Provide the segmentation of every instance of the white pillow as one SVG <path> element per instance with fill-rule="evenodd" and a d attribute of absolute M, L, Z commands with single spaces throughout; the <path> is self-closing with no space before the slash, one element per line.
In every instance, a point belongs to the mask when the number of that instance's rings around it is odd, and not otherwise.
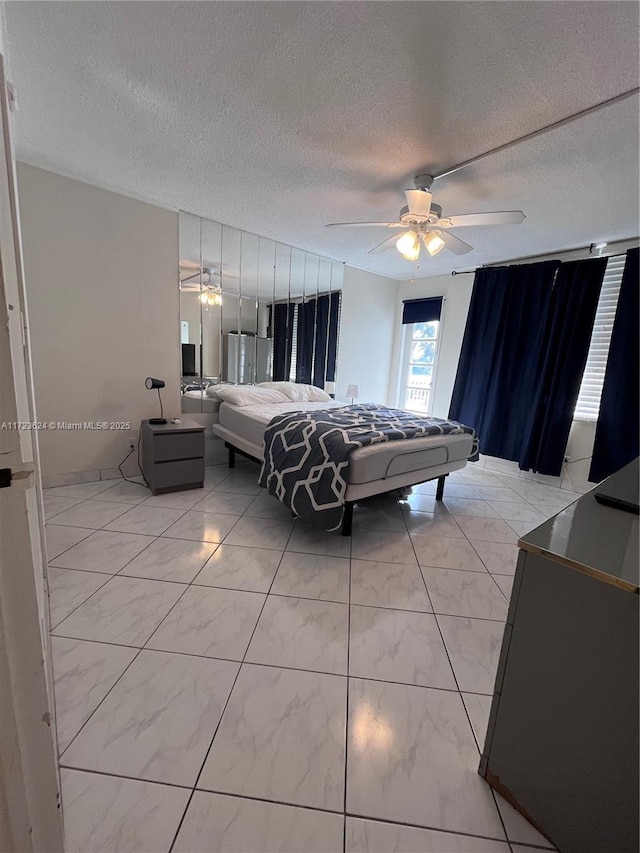
<path fill-rule="evenodd" d="M 267 404 L 288 403 L 290 400 L 285 394 L 278 390 L 255 386 L 239 385 L 237 386 L 223 386 L 217 390 L 217 396 L 224 401 L 235 405 L 241 407 L 257 403 Z"/>
<path fill-rule="evenodd" d="M 275 389 L 284 394 L 293 402 L 316 402 L 331 401 L 331 396 L 319 387 L 307 384 L 284 381 L 276 381 L 270 382 L 260 383 L 260 387 Z"/>
<path fill-rule="evenodd" d="M 332 401 L 331 396 L 325 391 L 321 388 L 313 385 L 306 386 L 308 395 L 307 399 L 311 402 L 317 402 Z"/>
<path fill-rule="evenodd" d="M 217 384 L 211 384 L 206 387 L 205 392 L 206 396 L 215 399 L 219 399 L 218 394 L 219 390 L 229 387 L 231 387 L 227 385 Z"/>

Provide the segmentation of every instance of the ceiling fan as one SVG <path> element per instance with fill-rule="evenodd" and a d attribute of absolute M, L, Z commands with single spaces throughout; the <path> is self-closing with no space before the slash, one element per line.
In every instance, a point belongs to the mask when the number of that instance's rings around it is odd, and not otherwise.
<path fill-rule="evenodd" d="M 198 271 L 180 278 L 179 289 L 184 292 L 189 291 L 199 292 L 199 299 L 205 305 L 213 306 L 222 304 L 222 289 L 220 285 L 220 276 L 219 271 L 212 267 L 202 268 L 202 281 L 200 281 L 201 274 L 199 265 L 186 261 L 180 263 L 181 273 L 184 269 L 188 273 L 192 268 Z"/>
<path fill-rule="evenodd" d="M 434 180 L 433 175 L 421 174 L 414 178 L 415 189 L 405 191 L 407 203 L 400 211 L 398 221 L 392 222 L 368 222 L 330 223 L 326 227 L 368 227 L 375 226 L 405 230 L 399 237 L 394 234 L 372 248 L 369 253 L 381 252 L 395 244 L 398 250 L 406 260 L 418 261 L 422 243 L 430 255 L 434 256 L 445 248 L 458 256 L 472 251 L 473 247 L 450 232 L 451 228 L 486 225 L 520 224 L 526 217 L 522 211 L 505 211 L 464 214 L 443 217 L 441 206 L 432 202 L 432 196 L 430 189 Z"/>

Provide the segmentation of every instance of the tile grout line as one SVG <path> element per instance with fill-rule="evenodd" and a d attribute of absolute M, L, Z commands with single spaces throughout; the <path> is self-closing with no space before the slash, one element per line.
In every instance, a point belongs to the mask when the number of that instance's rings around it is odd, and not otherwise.
<path fill-rule="evenodd" d="M 373 681 L 377 683 L 414 687 L 419 689 L 436 690 L 448 693 L 459 693 L 458 688 L 449 688 L 418 684 L 410 682 L 393 681 L 369 676 L 348 676 L 344 673 L 338 673 L 321 670 L 313 670 L 276 664 L 251 662 L 228 658 L 208 656 L 191 652 L 182 652 L 165 649 L 158 649 L 111 643 L 95 640 L 88 640 L 62 635 L 54 635 L 60 639 L 66 639 L 84 643 L 91 643 L 111 646 L 115 648 L 127 648 L 139 651 L 156 652 L 160 654 L 169 654 L 205 660 L 214 660 L 238 664 L 245 663 L 252 666 L 286 670 L 292 672 L 305 672 L 313 674 L 328 675 L 341 679 L 354 678 L 361 680 Z M 469 690 L 464 692 L 474 695 L 490 697 L 491 694 L 485 694 Z M 433 613 L 421 613 L 421 615 L 433 616 Z"/>
<path fill-rule="evenodd" d="M 456 685 L 458 689 L 457 691 L 466 716 L 475 742 L 477 746 L 480 759 L 482 755 L 482 748 L 479 743 L 478 738 L 472 723 L 453 665 L 437 616 L 434 609 L 435 620 L 438 629 Z M 498 808 L 497 803 L 493 789 L 491 789 L 492 798 L 509 850 L 513 853 L 513 849 L 509 840 L 503 818 Z M 418 565 L 426 592 L 432 607 L 433 603 L 419 562 L 418 560 Z M 414 546 L 414 551 L 417 561 L 417 554 Z M 410 536 L 411 542 L 413 548 L 413 541 Z"/>
<path fill-rule="evenodd" d="M 47 517 L 47 513 L 46 506 L 44 508 L 44 523 L 47 524 L 51 522 L 58 515 L 62 514 L 67 509 L 71 509 L 75 508 L 78 504 L 84 502 L 85 498 L 80 498 L 74 503 L 68 507 L 64 510 L 60 510 Z M 76 500 L 73 498 L 66 498 L 59 496 L 51 495 L 50 497 L 55 499 L 64 500 Z M 43 498 L 46 493 L 43 490 Z"/>
<path fill-rule="evenodd" d="M 338 811 L 330 809 L 249 795 L 204 788 L 197 788 L 192 793 L 201 793 L 273 805 L 279 805 L 289 808 L 312 812 L 330 816 L 345 817 L 386 825 L 412 828 L 424 831 L 431 831 L 468 838 L 474 838 L 505 843 L 503 839 L 499 839 L 494 836 L 473 834 L 462 830 L 452 830 L 443 827 L 402 822 L 393 819 L 381 818 L 372 815 Z M 191 787 L 179 784 L 147 779 L 68 765 L 62 765 L 63 769 L 92 775 L 103 776 L 109 778 L 140 782 L 150 785 L 157 785 L 184 791 L 191 791 Z M 551 850 L 553 849 L 530 843 L 525 846 L 541 850 Z M 517 845 L 522 842 L 510 842 Z"/>
<path fill-rule="evenodd" d="M 479 755 L 481 756 L 481 749 L 464 700 L 458 678 L 454 668 L 449 651 L 436 614 L 434 609 L 434 615 L 439 634 L 443 645 L 456 686 L 458 695 L 463 707 L 475 742 L 478 748 Z M 427 595 L 430 603 L 433 609 L 433 602 L 419 562 L 418 565 L 425 589 Z"/>
<path fill-rule="evenodd" d="M 268 590 L 266 593 L 253 590 L 235 590 L 236 591 L 252 592 L 255 594 L 261 594 L 265 596 L 261 610 L 256 621 L 250 638 L 247 644 L 243 658 L 239 663 L 238 671 L 228 695 L 206 755 L 193 787 L 175 836 L 171 846 L 173 848 L 187 812 L 192 798 L 197 788 L 197 785 L 209 754 L 228 704 L 241 670 L 246 660 L 246 656 L 268 598 L 270 594 L 279 597 L 284 597 L 309 600 L 313 600 L 330 603 L 332 600 L 326 599 L 308 599 L 304 596 L 284 595 L 271 592 L 274 583 L 281 565 L 283 558 L 286 553 L 301 553 L 305 554 L 310 553 L 305 551 L 297 552 L 288 552 L 287 550 L 295 529 L 295 525 L 291 530 L 288 537 L 287 542 L 280 554 L 280 559 Z M 191 586 L 206 588 L 235 589 L 232 587 L 214 587 L 210 585 L 196 584 L 196 579 L 211 558 L 212 554 L 197 571 L 190 582 L 184 584 L 185 588 L 180 596 L 165 615 L 146 641 L 143 647 L 129 646 L 125 646 L 113 643 L 105 643 L 105 645 L 112 645 L 119 648 L 127 647 L 137 649 L 137 653 L 129 664 L 121 674 L 114 684 L 96 707 L 88 719 L 81 727 L 72 740 L 65 749 L 65 754 L 71 744 L 77 737 L 91 717 L 121 679 L 129 668 L 138 658 L 140 651 L 144 650 L 153 651 L 162 651 L 160 650 L 152 650 L 148 649 L 147 644 L 155 634 L 162 624 Z M 348 712 L 350 676 L 349 671 L 350 636 L 351 604 L 352 606 L 351 595 L 352 567 L 352 549 L 353 539 L 350 537 L 349 548 L 349 587 L 348 594 L 349 616 L 347 636 L 347 672 L 346 676 L 347 682 L 346 711 L 345 753 L 345 774 L 344 803 L 342 815 L 343 819 L 343 845 L 346 837 L 346 817 L 348 813 L 346 806 L 347 788 L 348 754 Z M 189 512 L 194 511 L 193 506 L 184 510 L 181 515 L 159 534 L 154 536 L 152 540 L 142 551 L 135 555 L 120 569 L 114 575 L 109 575 L 106 581 L 86 599 L 58 623 L 56 627 L 73 612 L 90 598 L 93 594 L 101 589 L 114 577 L 119 576 L 136 578 L 137 576 L 124 575 L 120 574 L 125 571 L 126 567 L 138 556 L 146 551 L 155 542 L 159 539 L 163 538 L 171 541 L 175 541 L 176 537 L 164 537 L 163 535 L 167 529 L 181 519 Z M 279 667 L 275 665 L 265 664 L 254 664 L 256 665 L 296 671 L 305 671 L 314 672 L 314 670 L 304 670 L 300 668 L 288 667 Z M 453 673 L 456 685 L 458 685 L 457 679 L 450 660 L 448 650 L 436 619 L 441 638 Z M 327 811 L 334 813 L 329 810 L 318 809 L 313 807 L 300 806 L 297 804 L 283 802 L 283 805 L 298 808 L 308 808 L 318 811 Z M 248 507 L 237 519 L 254 516 L 247 516 L 247 513 L 259 495 L 253 495 L 252 500 Z M 189 653 L 169 652 L 173 654 L 185 654 L 186 656 L 199 657 L 207 659 L 211 659 L 228 660 L 224 658 L 212 658 L 206 655 L 193 655 Z M 213 792 L 228 796 L 236 796 L 241 798 L 254 799 L 260 800 L 260 798 L 245 797 L 245 795 L 238 794 L 238 795 L 225 792 Z M 215 553 L 234 528 L 235 524 L 225 536 L 222 543 L 208 543 L 215 546 L 213 553 Z M 430 603 L 431 600 L 421 568 L 416 556 L 416 560 Z M 116 517 L 115 521 L 128 511 L 141 503 L 134 505 L 127 505 L 121 514 Z M 141 579 L 154 580 L 158 582 L 164 582 L 183 583 L 179 581 L 164 581 L 159 578 L 139 578 Z M 413 541 L 410 534 L 406 520 L 403 512 L 403 517 L 406 529 L 413 547 Z M 89 772 L 100 773 L 100 771 L 95 771 L 84 768 L 69 768 L 76 769 L 83 772 Z M 256 550 L 271 550 L 275 551 L 281 549 L 266 549 L 262 546 L 244 546 L 247 547 L 256 547 Z M 91 496 L 81 500 L 76 506 L 87 500 L 95 500 L 97 496 Z M 402 612 L 405 608 L 391 608 L 383 606 L 383 609 L 392 610 Z M 90 532 L 89 537 L 93 533 L 105 529 L 103 528 L 94 529 L 89 527 Z M 374 681 L 380 681 L 384 683 L 392 683 L 403 684 L 403 682 L 386 682 L 382 679 L 370 679 Z M 57 556 L 60 557 L 80 542 L 74 544 Z M 150 782 L 153 784 L 167 784 L 171 787 L 172 783 L 167 783 L 151 782 L 151 780 L 140 780 Z M 459 685 L 455 691 L 449 690 L 445 692 L 456 692 L 461 695 L 461 691 Z M 452 831 L 434 827 L 434 829 L 444 832 L 452 832 Z M 187 539 L 178 541 L 193 542 L 198 542 L 202 540 L 191 540 Z M 92 640 L 81 640 L 81 642 L 95 642 L 100 643 L 100 641 Z M 466 541 L 470 541 L 464 531 L 461 532 Z M 362 606 L 375 608 L 380 606 L 376 605 L 365 605 Z M 173 787 L 188 788 L 189 786 L 172 785 Z M 59 567 L 51 566 L 51 568 L 56 568 L 62 570 L 68 570 L 63 567 Z M 127 531 L 107 531 L 117 533 L 127 533 Z M 321 555 L 312 553 L 312 556 L 331 556 L 329 555 Z M 393 821 L 379 821 L 383 823 L 396 823 Z M 217 488 L 215 486 L 207 491 L 212 492 Z M 461 696 L 461 698 L 466 713 L 466 706 Z M 92 572 L 95 574 L 108 574 L 101 572 Z M 471 728 L 475 739 L 475 732 L 472 725 Z M 423 611 L 405 611 L 403 612 L 425 612 Z M 410 826 L 410 824 L 403 824 L 396 822 L 400 825 Z M 511 842 L 507 839 L 507 844 L 511 847 Z M 487 572 L 493 576 L 493 574 L 487 568 Z M 219 515 L 225 515 L 228 513 L 222 513 L 218 512 Z M 81 542 L 86 541 L 87 537 L 79 541 Z M 278 802 L 274 801 L 265 800 L 265 802 Z M 123 777 L 136 779 L 138 777 Z M 501 621 L 499 620 L 484 620 L 487 621 Z M 379 820 L 375 818 L 368 818 L 372 820 Z M 420 685 L 406 685 L 409 686 L 422 686 Z M 428 688 L 431 689 L 444 689 L 442 688 Z M 81 638 L 68 638 L 78 640 Z M 473 837 L 484 837 L 482 836 L 470 836 Z M 500 590 L 501 593 L 504 597 L 504 593 Z M 438 615 L 433 611 L 434 616 Z M 118 774 L 111 774 L 117 777 Z M 224 481 L 216 485 L 221 485 Z M 59 525 L 58 526 L 63 527 L 66 525 Z M 345 602 L 335 602 L 343 604 Z M 233 661 L 233 663 L 238 663 L 238 661 Z M 472 618 L 470 617 L 460 617 L 463 618 Z M 255 518 L 261 518 L 259 515 Z M 415 555 L 415 546 L 413 549 Z M 478 694 L 482 696 L 487 694 Z M 337 815 L 341 812 L 335 812 Z M 456 521 L 455 517 L 451 517 Z M 375 530 L 378 528 L 370 528 Z M 481 558 L 481 562 L 485 565 Z M 226 494 L 222 491 L 221 494 Z M 110 774 L 103 774 L 104 775 L 112 775 Z M 231 492 L 230 494 L 237 494 Z M 67 525 L 72 527 L 74 525 Z M 365 530 L 369 528 L 362 528 Z M 335 673 L 330 674 L 335 675 Z"/>
<path fill-rule="evenodd" d="M 351 679 L 350 672 L 350 646 L 352 606 L 351 602 L 352 594 L 352 571 L 353 549 L 353 528 L 352 534 L 349 538 L 349 567 L 348 590 L 348 613 L 346 654 L 347 652 L 346 673 L 347 677 L 346 684 L 345 711 L 345 741 L 344 754 L 345 758 L 344 767 L 343 817 L 343 853 L 346 853 L 346 849 L 347 839 L 346 834 L 347 828 L 346 821 L 347 805 L 348 783 L 349 739 L 349 703 Z"/>
<path fill-rule="evenodd" d="M 48 572 L 48 566 L 47 569 L 47 602 L 49 609 L 49 615 L 50 627 L 49 632 L 50 636 L 56 636 L 53 632 L 70 616 L 84 604 L 97 592 L 101 589 L 111 580 L 113 576 L 107 576 L 107 580 L 91 593 L 54 625 L 51 622 L 51 610 L 50 599 L 51 595 Z M 67 571 L 63 569 L 57 569 L 60 571 Z M 95 575 L 99 573 L 91 573 Z"/>
<path fill-rule="evenodd" d="M 74 544 L 79 544 L 85 541 L 95 533 L 99 532 L 103 532 L 127 535 L 136 535 L 153 536 L 152 541 L 147 544 L 142 550 L 130 558 L 121 569 L 120 569 L 114 574 L 110 576 L 109 580 L 112 580 L 115 576 L 129 577 L 144 580 L 150 580 L 158 582 L 177 583 L 183 583 L 179 581 L 164 581 L 158 578 L 144 578 L 137 576 L 123 575 L 122 573 L 126 567 L 155 543 L 158 539 L 167 539 L 174 541 L 196 542 L 201 540 L 180 539 L 175 537 L 168 537 L 162 536 L 170 527 L 182 519 L 190 509 L 188 509 L 183 511 L 181 515 L 167 526 L 162 532 L 156 535 L 150 534 L 132 534 L 125 531 L 118 531 L 104 530 L 104 528 L 92 529 L 91 527 L 92 533 L 79 542 Z M 110 581 L 106 581 L 101 586 L 92 593 L 81 603 L 56 624 L 56 629 L 60 625 L 74 612 L 85 603 L 96 593 L 106 585 Z M 210 556 L 198 570 L 192 581 L 187 584 L 187 587 L 191 585 L 197 576 L 201 572 L 208 561 L 218 549 L 222 543 L 214 543 L 212 542 L 207 544 L 215 545 L 214 550 Z M 179 598 L 175 603 L 171 609 L 172 610 L 178 602 L 188 590 L 185 589 Z M 223 538 L 223 541 L 231 533 L 235 526 L 235 523 Z M 53 559 L 57 559 L 76 545 L 72 545 L 67 551 L 63 552 Z M 159 626 L 158 625 L 146 642 L 149 641 Z M 121 515 L 117 516 L 115 520 L 128 511 L 126 509 Z M 53 568 L 64 569 L 64 567 L 60 567 L 50 566 Z M 50 594 L 49 593 L 48 600 L 48 605 L 50 610 L 49 598 L 50 600 Z M 129 510 L 136 507 L 129 505 Z M 52 626 L 49 633 L 52 633 L 54 629 Z M 48 572 L 49 565 L 47 562 L 47 574 Z M 236 519 L 239 521 L 242 516 L 240 516 Z M 91 571 L 89 570 L 75 570 L 78 571 Z M 168 613 L 167 613 L 162 621 L 167 617 Z M 155 510 L 156 507 L 149 507 Z M 89 500 L 92 498 L 88 498 L 84 500 Z M 98 574 L 107 574 L 102 572 Z M 83 638 L 74 638 L 78 640 Z M 61 527 L 65 525 L 57 525 Z M 74 569 L 66 569 L 70 571 Z M 156 508 L 161 509 L 161 506 Z M 113 522 L 106 522 L 109 524 Z"/>
<path fill-rule="evenodd" d="M 81 732 L 92 718 L 98 709 L 103 703 L 107 697 L 109 695 L 110 695 L 113 690 L 116 686 L 122 679 L 126 673 L 130 668 L 133 664 L 139 657 L 144 648 L 145 647 L 139 648 L 138 648 L 137 653 L 134 656 L 130 662 L 125 668 L 120 675 L 113 684 L 103 697 L 96 707 L 78 730 L 71 740 L 69 742 L 61 754 L 58 750 L 57 743 L 56 746 L 56 751 L 58 763 L 58 766 L 61 767 L 63 766 L 62 761 L 63 758 L 66 753 L 73 743 L 77 738 Z M 184 591 L 183 592 L 174 604 L 172 608 L 171 607 L 169 613 L 178 602 L 183 597 L 190 585 L 191 584 L 187 585 Z M 193 795 L 193 791 L 192 790 L 191 796 L 190 796 L 186 806 L 180 824 L 181 826 L 183 818 L 186 813 L 186 809 L 187 809 Z M 61 803 L 62 813 L 64 813 L 64 796 L 62 792 L 61 793 Z M 162 534 L 160 534 L 154 538 L 152 542 L 151 541 L 147 547 L 148 547 L 156 541 L 156 539 L 160 538 Z M 188 510 L 185 510 L 173 523 L 174 523 L 182 518 Z M 156 628 L 152 633 L 147 639 L 144 644 L 149 641 L 155 632 Z M 134 558 L 139 555 L 136 555 L 130 559 L 128 563 L 125 564 L 125 568 Z M 110 581 L 106 581 L 100 588 L 100 589 L 104 587 Z M 240 670 L 240 666 L 238 669 L 238 673 L 236 675 L 236 681 Z M 49 608 L 50 608 L 49 600 L 49 596 L 47 600 Z M 162 621 L 167 618 L 168 612 L 163 619 Z M 231 690 L 227 699 L 227 703 L 229 698 L 231 694 Z M 219 721 L 218 722 L 218 726 L 222 718 L 222 714 Z M 131 648 L 137 648 L 137 647 L 128 647 Z M 54 685 L 55 683 L 55 676 L 54 678 Z M 112 532 L 118 532 L 116 531 L 109 531 Z M 144 547 L 143 551 L 147 549 L 145 548 Z M 214 554 L 216 549 L 217 551 L 217 546 L 214 552 Z M 115 578 L 115 575 L 111 576 Z M 110 644 L 104 644 L 107 645 L 112 645 Z M 118 644 L 113 644 L 114 646 Z M 235 679 L 234 681 L 234 686 L 235 684 Z M 173 842 L 171 846 L 173 847 Z M 86 541 L 84 540 L 79 540 L 82 541 Z M 203 568 L 201 567 L 200 571 Z M 167 526 L 167 528 L 165 530 L 169 528 Z M 85 539 L 87 538 L 89 537 L 85 537 Z M 76 543 L 74 544 L 78 544 L 80 543 Z M 67 552 L 63 552 L 61 553 L 65 553 Z M 50 631 L 50 635 L 51 637 L 51 633 Z M 55 694 L 55 690 L 54 688 L 54 692 Z M 226 708 L 226 704 L 225 702 L 225 706 Z M 217 728 L 216 726 L 216 730 L 217 732 Z M 194 788 L 193 790 L 195 790 L 195 786 Z M 177 838 L 177 834 L 176 832 L 176 836 Z M 174 841 L 175 843 L 175 839 L 174 837 Z M 142 553 L 142 550 L 141 552 L 138 553 Z M 85 772 L 87 772 L 86 769 Z M 93 531 L 96 532 L 98 531 Z M 166 531 L 161 531 L 164 532 Z M 66 549 L 69 550 L 71 549 Z M 60 556 L 62 555 L 57 555 Z M 89 598 L 91 597 L 90 595 Z M 67 618 L 66 616 L 65 619 Z M 87 771 L 90 772 L 92 771 Z"/>
<path fill-rule="evenodd" d="M 197 774 L 189 797 L 170 846 L 168 853 L 172 853 L 197 788 L 197 786 L 205 766 L 228 705 L 245 662 L 246 656 L 266 604 L 267 600 L 276 577 L 286 550 L 286 545 L 284 550 L 283 550 L 277 567 L 270 584 L 269 589 L 265 595 L 263 603 L 246 646 L 242 659 L 239 663 L 237 672 L 229 691 L 213 733 L 212 737 Z M 295 528 L 293 525 L 286 543 L 288 544 Z"/>
<path fill-rule="evenodd" d="M 475 742 L 477 746 L 480 760 L 482 756 L 482 747 L 481 747 L 467 707 L 450 656 L 449 651 L 445 642 L 437 615 L 435 619 L 442 642 L 446 652 L 455 682 L 458 688 L 458 694 L 464 710 Z M 504 821 L 498 807 L 496 798 L 493 789 L 489 786 L 496 811 L 505 836 L 506 841 L 511 853 L 513 852 Z M 425 588 L 431 604 L 433 606 L 430 594 L 419 563 L 418 563 Z"/>
<path fill-rule="evenodd" d="M 127 647 L 130 648 L 137 648 L 136 653 L 128 665 L 124 669 L 120 675 L 106 693 L 85 721 L 81 726 L 62 752 L 58 756 L 58 762 L 61 767 L 62 765 L 62 759 L 71 746 L 105 700 L 115 687 L 121 680 L 125 674 L 138 658 L 143 649 L 135 647 Z M 70 639 L 78 639 L 76 638 L 67 638 Z"/>
<path fill-rule="evenodd" d="M 158 785 L 171 788 L 175 788 L 181 790 L 191 790 L 190 786 L 177 783 L 161 781 L 154 779 L 153 780 L 124 774 L 100 770 L 92 768 L 86 768 L 60 762 L 60 769 L 68 770 L 100 776 L 131 781 L 136 781 L 151 785 Z"/>
<path fill-rule="evenodd" d="M 61 761 L 63 757 L 81 732 L 92 718 L 98 709 L 103 703 L 107 697 L 112 692 L 115 687 L 121 680 L 125 674 L 133 664 L 137 660 L 141 653 L 144 649 L 145 651 L 144 646 L 140 647 L 133 646 L 129 646 L 129 648 L 135 648 L 139 649 L 129 664 L 125 668 L 118 678 L 116 680 L 111 687 L 103 697 L 96 707 L 82 725 L 71 740 L 67 745 L 62 753 L 58 753 L 58 763 L 61 767 Z M 168 612 L 170 612 L 175 606 L 178 602 L 183 597 L 190 585 L 186 585 L 185 589 Z M 144 644 L 149 641 L 159 626 L 157 626 L 152 633 L 147 639 Z M 129 560 L 129 561 L 125 566 L 129 564 L 137 555 L 136 555 Z M 168 615 L 167 612 L 161 621 L 162 623 Z M 100 589 L 104 588 L 108 582 L 108 581 L 99 588 Z M 160 535 L 156 536 L 153 541 L 161 537 L 161 533 Z M 180 517 L 181 519 L 188 510 L 184 512 Z M 71 639 L 75 639 L 79 640 L 80 638 L 68 638 Z M 56 636 L 52 634 L 50 630 L 50 636 Z M 154 543 L 151 542 L 147 547 Z M 55 683 L 55 674 L 54 676 L 54 685 Z M 98 590 L 91 594 L 95 594 Z M 56 751 L 58 751 L 57 748 L 57 743 L 56 746 Z M 116 531 L 108 531 L 111 532 L 118 532 Z M 118 644 L 111 644 L 117 646 Z M 136 534 L 139 535 L 145 535 L 143 534 Z M 180 519 L 176 519 L 177 522 Z M 143 551 L 147 549 L 145 548 Z M 65 619 L 67 618 L 69 617 L 65 617 Z M 171 522 L 174 523 L 176 522 Z M 93 531 L 96 532 L 98 531 Z M 83 541 L 85 540 L 80 540 Z M 80 543 L 75 543 L 78 544 Z M 69 550 L 71 549 L 66 549 Z M 82 602 L 85 603 L 87 602 Z"/>
<path fill-rule="evenodd" d="M 66 548 L 54 557 L 52 559 L 57 559 L 65 554 L 74 547 L 84 541 L 96 532 L 96 530 L 88 528 L 73 528 L 75 529 L 88 530 L 87 536 L 85 536 L 77 542 L 73 544 Z M 44 524 L 46 528 L 48 526 L 61 527 L 65 528 L 67 526 L 61 525 L 52 525 L 48 522 Z M 45 553 L 46 551 L 46 531 L 45 533 Z M 48 559 L 48 554 L 46 554 L 46 555 Z"/>
<path fill-rule="evenodd" d="M 104 530 L 106 524 L 110 524 L 116 521 L 129 511 L 135 508 L 138 505 L 124 504 L 114 501 L 105 501 L 105 503 L 116 506 L 122 506 L 124 507 L 123 511 L 119 513 L 100 527 L 96 528 L 82 528 L 82 525 L 66 524 L 51 522 L 54 526 L 65 527 L 78 527 L 82 529 L 90 529 L 95 532 L 99 530 Z M 62 515 L 63 513 L 72 509 L 77 509 L 82 503 L 86 503 L 93 500 L 97 500 L 97 496 L 93 496 L 85 499 L 78 504 L 59 514 Z M 121 532 L 119 531 L 106 531 L 109 532 Z"/>

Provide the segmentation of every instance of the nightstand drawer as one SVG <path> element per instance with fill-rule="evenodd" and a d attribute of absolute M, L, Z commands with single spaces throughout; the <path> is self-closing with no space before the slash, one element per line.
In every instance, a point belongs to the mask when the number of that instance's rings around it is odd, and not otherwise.
<path fill-rule="evenodd" d="M 177 487 L 186 488 L 202 484 L 204 479 L 204 459 L 196 459 L 164 462 L 154 466 L 154 484 L 156 493 L 173 490 Z"/>
<path fill-rule="evenodd" d="M 204 431 L 196 432 L 183 432 L 160 434 L 153 435 L 153 458 L 156 463 L 174 460 L 196 459 L 204 456 Z"/>

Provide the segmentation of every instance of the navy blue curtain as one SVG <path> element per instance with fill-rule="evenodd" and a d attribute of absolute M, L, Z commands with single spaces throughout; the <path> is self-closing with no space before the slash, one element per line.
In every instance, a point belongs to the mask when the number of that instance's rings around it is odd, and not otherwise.
<path fill-rule="evenodd" d="M 619 470 L 639 455 L 639 409 L 640 361 L 638 324 L 639 316 L 639 265 L 640 249 L 636 248 L 627 252 L 607 363 L 589 478 L 590 482 L 598 482 Z"/>
<path fill-rule="evenodd" d="M 326 371 L 325 381 L 335 381 L 337 354 L 341 292 L 335 292 L 330 295 L 329 322 L 328 337 Z"/>
<path fill-rule="evenodd" d="M 408 324 L 438 321 L 441 315 L 441 310 L 443 297 L 434 297 L 412 300 L 405 300 L 403 303 L 403 313 L 402 324 Z"/>
<path fill-rule="evenodd" d="M 295 304 L 277 303 L 273 307 L 272 317 L 273 333 L 273 381 L 288 381 L 291 367 L 292 347 L 293 340 L 292 333 Z"/>
<path fill-rule="evenodd" d="M 567 440 L 587 355 L 597 305 L 607 260 L 599 258 L 563 264 L 556 260 L 533 264 L 477 270 L 449 416 L 474 427 L 480 439 L 480 451 L 485 454 L 518 462 L 521 469 L 554 475 L 560 474 Z"/>
<path fill-rule="evenodd" d="M 296 382 L 308 384 L 312 383 L 312 378 L 316 316 L 316 299 L 311 299 L 298 305 L 297 329 Z"/>
<path fill-rule="evenodd" d="M 542 263 L 479 269 L 476 273 L 450 409 L 449 417 L 474 427 L 480 440 L 480 450 L 483 454 L 519 461 L 523 436 L 528 425 L 531 401 L 534 395 L 543 342 L 544 319 L 548 313 L 554 281 L 560 264 L 559 260 Z"/>
<path fill-rule="evenodd" d="M 297 307 L 298 314 L 296 343 L 297 353 L 295 382 L 312 383 L 323 389 L 326 381 L 335 381 L 339 327 L 341 292 L 335 292 L 297 305 L 282 303 L 275 304 L 271 310 L 271 320 L 274 344 L 273 365 L 273 380 L 288 380 L 291 368 L 293 337 L 294 313 Z"/>
<path fill-rule="evenodd" d="M 597 307 L 607 263 L 606 257 L 562 263 L 558 271 L 549 306 L 540 365 L 536 378 L 535 394 L 530 403 L 530 413 L 519 459 L 519 468 L 555 476 L 561 475 L 564 456 L 587 357 Z"/>

